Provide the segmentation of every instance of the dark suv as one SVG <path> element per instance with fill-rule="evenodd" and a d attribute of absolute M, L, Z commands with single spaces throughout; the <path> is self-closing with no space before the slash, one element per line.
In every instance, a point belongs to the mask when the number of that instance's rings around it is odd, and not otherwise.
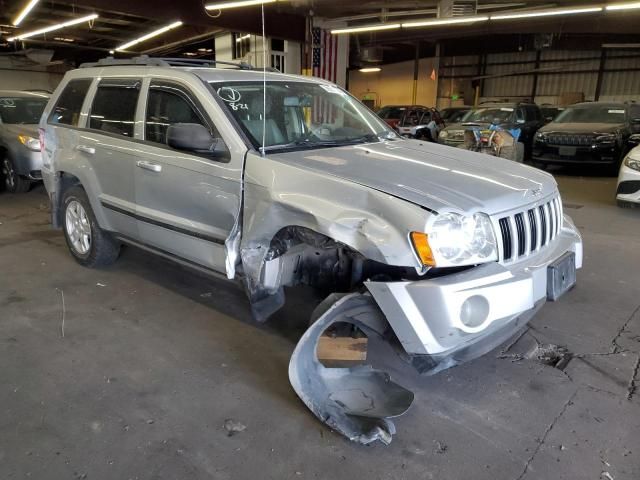
<path fill-rule="evenodd" d="M 531 150 L 535 133 L 544 123 L 542 115 L 538 106 L 532 103 L 516 102 L 518 103 L 492 103 L 482 104 L 477 108 L 471 111 L 462 119 L 461 123 L 453 124 L 444 129 L 439 136 L 439 142 L 451 146 L 462 146 L 464 142 L 464 131 L 469 128 L 474 127 L 488 128 L 491 124 L 497 125 L 504 129 L 513 129 L 518 128 L 522 131 L 518 140 L 525 145 L 525 154 L 528 155 Z"/>
<path fill-rule="evenodd" d="M 628 150 L 627 140 L 632 133 L 640 133 L 640 105 L 632 103 L 587 102 L 572 105 L 562 112 L 550 123 L 540 129 L 536 135 L 533 152 L 533 159 L 537 166 L 545 167 L 551 164 L 579 164 L 608 165 L 617 170 L 624 155 Z"/>

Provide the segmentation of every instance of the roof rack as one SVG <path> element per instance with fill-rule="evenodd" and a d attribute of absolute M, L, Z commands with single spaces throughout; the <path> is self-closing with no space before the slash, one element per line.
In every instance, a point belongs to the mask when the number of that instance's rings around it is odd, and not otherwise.
<path fill-rule="evenodd" d="M 244 62 L 239 63 L 223 61 L 199 59 L 168 58 L 156 57 L 150 57 L 147 55 L 140 55 L 140 56 L 124 59 L 116 59 L 112 56 L 101 59 L 96 62 L 84 63 L 79 66 L 79 68 L 85 68 L 111 66 L 152 66 L 167 67 L 171 66 L 190 67 L 215 67 L 218 65 L 227 65 L 235 67 L 239 69 L 248 70 L 257 70 L 252 65 Z"/>

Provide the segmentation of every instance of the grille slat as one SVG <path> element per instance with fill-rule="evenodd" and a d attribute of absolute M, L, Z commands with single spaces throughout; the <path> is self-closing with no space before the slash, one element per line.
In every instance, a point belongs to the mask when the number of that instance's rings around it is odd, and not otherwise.
<path fill-rule="evenodd" d="M 501 232 L 503 247 L 503 256 L 504 260 L 511 260 L 512 252 L 511 230 L 508 218 L 501 218 L 499 222 Z"/>
<path fill-rule="evenodd" d="M 498 219 L 502 243 L 501 260 L 511 262 L 540 250 L 550 243 L 561 232 L 562 220 L 562 205 L 559 198 L 555 198 L 545 203 Z"/>
<path fill-rule="evenodd" d="M 533 209 L 528 210 L 528 214 L 530 226 L 530 244 L 531 246 L 530 251 L 535 251 L 537 247 L 538 231 L 538 225 L 535 214 Z"/>
<path fill-rule="evenodd" d="M 526 242 L 525 237 L 525 230 L 523 217 L 523 213 L 519 213 L 514 216 L 516 226 L 517 238 L 517 248 L 518 256 L 524 255 Z"/>
<path fill-rule="evenodd" d="M 595 136 L 590 134 L 547 134 L 546 139 L 547 143 L 554 145 L 573 146 L 589 146 L 593 144 L 595 140 Z"/>

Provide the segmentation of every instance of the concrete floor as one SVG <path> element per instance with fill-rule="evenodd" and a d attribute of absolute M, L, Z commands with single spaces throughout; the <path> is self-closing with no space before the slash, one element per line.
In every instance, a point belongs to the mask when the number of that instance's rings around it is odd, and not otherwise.
<path fill-rule="evenodd" d="M 585 235 L 585 267 L 579 274 L 577 287 L 555 304 L 547 304 L 531 324 L 532 329 L 501 356 L 500 349 L 466 365 L 426 378 L 414 379 L 416 400 L 411 410 L 396 421 L 398 432 L 390 446 L 359 446 L 328 430 L 306 409 L 290 387 L 287 374 L 289 356 L 313 306 L 303 292 L 289 295 L 290 305 L 266 326 L 252 323 L 244 294 L 233 285 L 211 280 L 129 247 L 115 266 L 105 270 L 88 270 L 75 263 L 67 252 L 61 232 L 49 230 L 46 197 L 41 186 L 24 196 L 0 195 L 0 478 L 54 479 L 305 479 L 574 479 L 637 480 L 640 476 L 640 390 L 634 394 L 640 351 L 639 279 L 640 211 L 619 210 L 614 204 L 615 179 L 559 176 L 566 209 Z M 517 355 L 535 346 L 535 341 L 566 346 L 575 356 L 563 371 Z M 227 418 L 243 423 L 247 429 L 229 437 L 223 426 Z M 64 338 L 62 334 L 63 298 L 65 314 Z"/>

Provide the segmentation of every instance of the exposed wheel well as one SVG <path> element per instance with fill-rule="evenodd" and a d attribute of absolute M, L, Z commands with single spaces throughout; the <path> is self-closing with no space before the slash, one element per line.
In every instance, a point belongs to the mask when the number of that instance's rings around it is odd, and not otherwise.
<path fill-rule="evenodd" d="M 414 268 L 393 266 L 388 265 L 368 259 L 362 254 L 351 247 L 306 227 L 296 226 L 287 226 L 278 231 L 271 241 L 265 260 L 262 282 L 264 287 L 270 290 L 284 286 L 304 284 L 336 292 L 346 292 L 358 287 L 367 279 L 387 279 L 414 278 L 417 274 Z"/>
<path fill-rule="evenodd" d="M 66 172 L 58 172 L 55 177 L 55 192 L 51 199 L 51 210 L 52 224 L 54 228 L 60 228 L 62 225 L 62 220 L 61 216 L 62 214 L 61 205 L 62 199 L 67 190 L 75 186 L 82 186 L 81 181 L 75 176 Z"/>

